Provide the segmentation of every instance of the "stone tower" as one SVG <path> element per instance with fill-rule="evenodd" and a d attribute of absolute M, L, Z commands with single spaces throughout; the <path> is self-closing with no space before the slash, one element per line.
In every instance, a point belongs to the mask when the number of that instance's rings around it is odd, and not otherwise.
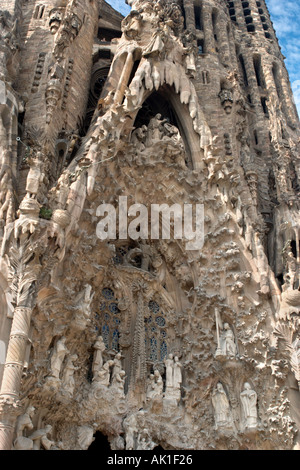
<path fill-rule="evenodd" d="M 299 315 L 300 311 L 299 122 L 285 65 L 264 0 L 128 0 L 132 10 L 125 19 L 103 0 L 1 1 L 0 154 L 1 275 L 0 280 L 0 449 L 87 449 L 105 435 L 111 449 L 237 449 L 298 449 L 300 444 L 300 358 Z M 197 215 L 197 208 L 202 208 L 198 245 L 194 245 L 180 216 Z M 154 215 L 159 224 L 153 226 Z"/>

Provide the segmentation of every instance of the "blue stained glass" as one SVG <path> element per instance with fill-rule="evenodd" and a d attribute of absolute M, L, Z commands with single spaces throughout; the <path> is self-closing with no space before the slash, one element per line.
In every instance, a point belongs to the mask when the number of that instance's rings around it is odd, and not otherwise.
<path fill-rule="evenodd" d="M 150 310 L 154 313 L 158 313 L 160 308 L 159 307 L 158 303 L 152 300 L 150 300 L 148 305 Z"/>
<path fill-rule="evenodd" d="M 120 319 L 116 318 L 114 318 L 114 323 L 118 325 L 119 323 L 120 325 Z"/>
<path fill-rule="evenodd" d="M 102 311 L 106 309 L 106 303 L 104 302 L 100 302 L 100 308 L 99 306 L 100 310 L 101 311 Z"/>
<path fill-rule="evenodd" d="M 106 323 L 104 326 L 103 324 L 102 331 L 102 335 L 104 343 L 107 348 L 109 347 L 109 327 Z"/>
<path fill-rule="evenodd" d="M 113 331 L 112 340 L 112 349 L 118 350 L 119 348 L 119 332 L 117 328 Z"/>
<path fill-rule="evenodd" d="M 163 338 L 166 338 L 167 334 L 165 330 L 161 330 L 160 333 Z"/>
<path fill-rule="evenodd" d="M 157 361 L 157 341 L 155 337 L 152 337 L 150 340 L 150 360 L 155 361 Z"/>
<path fill-rule="evenodd" d="M 152 332 L 156 332 L 157 330 L 156 326 L 152 326 L 151 329 Z"/>
<path fill-rule="evenodd" d="M 114 293 L 112 289 L 108 288 L 104 288 L 102 291 L 102 295 L 107 299 L 109 300 L 114 298 Z"/>
<path fill-rule="evenodd" d="M 157 318 L 156 316 L 155 322 L 156 322 L 158 326 L 162 327 L 165 326 L 165 321 L 163 317 L 162 316 L 158 316 Z"/>
<path fill-rule="evenodd" d="M 111 303 L 108 308 L 109 308 L 109 311 L 115 314 L 119 313 L 119 311 L 117 303 L 113 302 L 115 303 Z"/>
<path fill-rule="evenodd" d="M 110 319 L 110 314 L 109 316 L 106 312 L 106 314 L 104 314 L 104 319 L 107 323 Z"/>
<path fill-rule="evenodd" d="M 160 346 L 160 360 L 163 361 L 167 356 L 167 345 L 166 341 L 163 341 Z"/>

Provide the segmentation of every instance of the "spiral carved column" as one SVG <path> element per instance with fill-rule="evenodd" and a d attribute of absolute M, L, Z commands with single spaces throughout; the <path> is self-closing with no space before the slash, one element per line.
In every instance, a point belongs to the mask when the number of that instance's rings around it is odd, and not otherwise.
<path fill-rule="evenodd" d="M 18 400 L 23 368 L 25 355 L 28 339 L 32 308 L 26 307 L 16 307 L 13 320 L 8 347 L 1 388 L 0 397 L 0 412 L 1 416 L 0 425 L 0 450 L 11 450 L 15 421 L 19 411 Z"/>

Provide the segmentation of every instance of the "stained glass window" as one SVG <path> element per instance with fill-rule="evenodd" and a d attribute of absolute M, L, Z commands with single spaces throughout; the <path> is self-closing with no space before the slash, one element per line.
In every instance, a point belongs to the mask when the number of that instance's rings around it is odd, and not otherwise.
<path fill-rule="evenodd" d="M 117 298 L 116 300 L 114 292 L 110 287 L 106 287 L 101 290 L 102 299 L 100 299 L 98 311 L 95 315 L 96 325 L 96 329 L 102 335 L 105 346 L 109 349 L 113 349 L 119 352 L 119 330 L 121 321 L 120 316 L 120 311 L 118 307 Z"/>
<path fill-rule="evenodd" d="M 149 360 L 152 362 L 163 361 L 167 355 L 167 344 L 166 337 L 167 339 L 166 325 L 166 321 L 164 317 L 164 314 L 161 309 L 159 304 L 155 300 L 150 300 L 148 304 L 148 314 L 145 318 L 145 342 L 148 361 Z"/>

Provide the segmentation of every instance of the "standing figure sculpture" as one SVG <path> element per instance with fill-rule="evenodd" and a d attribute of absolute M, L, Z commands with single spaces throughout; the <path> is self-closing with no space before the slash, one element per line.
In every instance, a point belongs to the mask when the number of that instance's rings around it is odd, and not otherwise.
<path fill-rule="evenodd" d="M 51 375 L 56 378 L 59 379 L 59 377 L 63 361 L 64 361 L 65 357 L 69 352 L 65 344 L 66 339 L 64 336 L 63 338 L 59 339 L 55 345 L 51 359 Z"/>
<path fill-rule="evenodd" d="M 244 389 L 241 393 L 240 396 L 243 411 L 244 421 L 245 428 L 255 428 L 257 425 L 257 395 L 255 391 L 251 389 L 250 385 L 247 381 L 244 385 Z"/>
<path fill-rule="evenodd" d="M 212 394 L 212 402 L 214 410 L 215 424 L 215 429 L 223 428 L 227 428 L 232 426 L 232 420 L 230 410 L 230 405 L 225 391 L 222 384 L 218 381 L 217 385 Z"/>

